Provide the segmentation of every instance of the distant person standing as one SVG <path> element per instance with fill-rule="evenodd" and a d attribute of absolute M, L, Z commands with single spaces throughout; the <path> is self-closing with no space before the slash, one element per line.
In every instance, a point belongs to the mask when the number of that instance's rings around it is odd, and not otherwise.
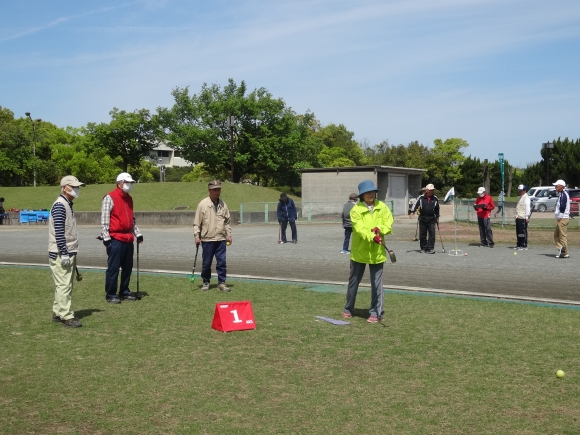
<path fill-rule="evenodd" d="M 553 183 L 559 195 L 554 211 L 557 224 L 554 234 L 554 241 L 560 253 L 555 258 L 569 258 L 569 254 L 567 244 L 567 229 L 569 221 L 570 207 L 570 200 L 569 195 L 565 190 L 566 182 L 560 179 Z"/>
<path fill-rule="evenodd" d="M 341 216 L 342 220 L 342 226 L 344 229 L 344 238 L 343 247 L 340 254 L 346 254 L 350 253 L 349 246 L 350 241 L 352 233 L 352 222 L 350 216 L 350 212 L 356 203 L 359 196 L 355 193 L 350 194 L 348 202 L 344 204 L 342 214 Z"/>
<path fill-rule="evenodd" d="M 196 246 L 202 245 L 202 266 L 201 275 L 203 282 L 201 289 L 207 292 L 210 288 L 211 270 L 213 258 L 216 257 L 216 270 L 218 277 L 218 290 L 225 292 L 230 292 L 230 288 L 226 284 L 227 273 L 226 256 L 226 246 L 232 243 L 230 220 L 230 213 L 228 208 L 224 201 L 220 198 L 222 185 L 220 180 L 214 180 L 208 183 L 208 192 L 209 196 L 201 201 L 198 205 L 196 209 L 193 228 Z"/>
<path fill-rule="evenodd" d="M 351 318 L 354 312 L 356 296 L 367 264 L 369 265 L 371 289 L 371 301 L 367 323 L 377 323 L 384 317 L 383 269 L 386 258 L 386 249 L 383 245 L 383 237 L 391 232 L 393 217 L 390 210 L 383 202 L 376 199 L 377 190 L 371 180 L 365 180 L 358 185 L 360 201 L 353 207 L 350 214 L 353 227 L 352 244 L 350 259 L 350 273 L 346 298 L 346 304 L 343 310 L 342 318 Z"/>
<path fill-rule="evenodd" d="M 494 217 L 497 217 L 499 213 L 503 212 L 505 199 L 505 194 L 502 190 L 498 196 L 497 209 L 495 213 Z"/>
<path fill-rule="evenodd" d="M 478 246 L 483 247 L 488 247 L 493 248 L 494 244 L 490 218 L 491 216 L 491 211 L 495 208 L 493 200 L 491 196 L 487 194 L 484 187 L 479 187 L 477 193 L 479 197 L 475 200 L 474 207 L 477 213 L 481 244 Z"/>
<path fill-rule="evenodd" d="M 517 192 L 519 199 L 516 208 L 516 217 L 515 215 L 516 229 L 517 243 L 514 249 L 521 250 L 527 250 L 528 234 L 527 230 L 531 212 L 531 201 L 527 193 L 527 186 L 522 184 L 517 187 Z"/>
<path fill-rule="evenodd" d="M 0 225 L 3 225 L 3 222 L 6 212 L 4 208 L 3 204 L 5 200 L 3 197 L 0 197 Z"/>
<path fill-rule="evenodd" d="M 122 300 L 129 301 L 136 301 L 136 297 L 129 289 L 130 279 L 132 273 L 135 237 L 139 244 L 143 243 L 143 236 L 136 225 L 133 213 L 133 201 L 130 193 L 135 182 L 129 173 L 119 173 L 116 179 L 116 188 L 102 199 L 101 216 L 101 238 L 106 249 L 108 258 L 105 284 L 106 298 L 108 303 L 119 304 Z M 119 268 L 121 268 L 121 277 L 119 291 L 117 296 Z"/>
<path fill-rule="evenodd" d="M 297 244 L 297 231 L 295 222 L 297 219 L 297 211 L 293 200 L 288 197 L 286 193 L 281 193 L 279 201 L 277 208 L 277 215 L 278 221 L 281 226 L 281 243 L 287 243 L 286 233 L 287 225 L 290 224 L 292 235 L 292 243 Z"/>
<path fill-rule="evenodd" d="M 49 231 L 48 251 L 49 257 L 49 263 L 55 286 L 52 321 L 61 323 L 67 327 L 74 328 L 83 327 L 71 309 L 71 303 L 74 278 L 75 274 L 77 254 L 79 250 L 78 235 L 73 207 L 73 200 L 79 196 L 80 186 L 86 185 L 71 175 L 63 177 L 60 183 L 61 191 L 60 195 L 53 204 L 50 211 L 48 223 Z"/>
<path fill-rule="evenodd" d="M 440 208 L 437 196 L 434 195 L 434 190 L 435 188 L 433 184 L 428 184 L 425 188 L 425 193 L 418 198 L 408 218 L 413 218 L 416 211 L 419 210 L 419 216 L 418 220 L 419 226 L 419 232 L 420 252 L 423 253 L 434 254 L 435 236 L 435 228 L 440 216 Z"/>

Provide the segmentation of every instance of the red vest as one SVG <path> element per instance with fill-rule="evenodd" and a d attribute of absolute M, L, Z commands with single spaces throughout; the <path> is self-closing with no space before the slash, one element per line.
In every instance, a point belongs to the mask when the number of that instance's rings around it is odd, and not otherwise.
<path fill-rule="evenodd" d="M 134 239 L 134 235 L 132 233 L 134 227 L 133 206 L 132 196 L 123 192 L 118 187 L 115 190 L 109 193 L 113 201 L 113 207 L 110 214 L 110 225 L 109 232 L 110 236 L 116 240 L 127 243 L 133 243 Z"/>

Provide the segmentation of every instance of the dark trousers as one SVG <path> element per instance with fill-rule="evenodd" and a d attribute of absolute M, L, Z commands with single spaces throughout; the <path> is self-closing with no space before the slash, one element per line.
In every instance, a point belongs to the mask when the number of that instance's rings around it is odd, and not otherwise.
<path fill-rule="evenodd" d="M 130 295 L 129 287 L 133 264 L 133 257 L 134 247 L 133 243 L 127 243 L 112 239 L 110 247 L 106 248 L 108 257 L 105 286 L 106 298 L 109 299 L 117 297 L 117 289 L 119 270 L 121 267 L 121 279 L 119 292 L 119 296 Z"/>
<path fill-rule="evenodd" d="M 423 218 L 419 218 L 419 237 L 420 249 L 427 251 L 434 250 L 435 240 L 435 235 L 436 217 L 425 217 Z"/>
<path fill-rule="evenodd" d="M 297 241 L 297 233 L 295 221 L 283 221 L 285 220 L 281 221 L 281 238 L 282 242 L 287 242 L 286 233 L 286 229 L 289 222 L 290 224 L 292 235 L 292 241 Z"/>
<path fill-rule="evenodd" d="M 201 276 L 204 282 L 209 282 L 211 278 L 211 269 L 214 255 L 216 259 L 216 270 L 218 277 L 218 284 L 225 283 L 226 281 L 226 240 L 214 241 L 202 242 L 202 265 Z"/>
<path fill-rule="evenodd" d="M 349 250 L 349 246 L 350 240 L 352 233 L 352 227 L 345 227 L 344 230 L 344 236 L 343 249 L 344 251 L 348 251 Z"/>
<path fill-rule="evenodd" d="M 494 245 L 490 218 L 482 218 L 478 217 L 478 221 L 480 236 L 480 240 L 482 245 L 487 246 L 492 246 Z"/>
<path fill-rule="evenodd" d="M 527 248 L 528 236 L 527 230 L 528 224 L 525 219 L 522 219 L 516 218 L 516 227 L 517 245 L 518 247 Z"/>

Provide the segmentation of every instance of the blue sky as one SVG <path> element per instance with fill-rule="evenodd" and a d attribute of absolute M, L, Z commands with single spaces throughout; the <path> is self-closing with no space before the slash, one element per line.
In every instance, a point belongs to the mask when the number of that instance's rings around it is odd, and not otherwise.
<path fill-rule="evenodd" d="M 395 145 L 416 140 L 431 147 L 436 138 L 461 137 L 470 144 L 464 154 L 494 160 L 501 151 L 512 164 L 521 166 L 540 160 L 541 143 L 560 137 L 580 138 L 580 2 L 576 0 L 298 0 L 203 0 L 84 0 L 30 0 L 26 2 L 3 2 L 0 20 L 0 105 L 24 117 L 24 111 L 62 127 L 80 127 L 89 122 L 108 122 L 112 107 L 129 111 L 172 106 L 171 89 L 189 86 L 191 93 L 198 93 L 203 83 L 225 85 L 228 78 L 246 82 L 249 89 L 264 87 L 300 114 L 310 109 L 323 125 L 343 123 L 360 142 L 374 145 L 386 140 Z"/>

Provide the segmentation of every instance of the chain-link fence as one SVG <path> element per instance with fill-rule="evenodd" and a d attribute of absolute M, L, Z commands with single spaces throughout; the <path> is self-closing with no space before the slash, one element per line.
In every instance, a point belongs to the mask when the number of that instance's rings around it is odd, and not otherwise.
<path fill-rule="evenodd" d="M 303 223 L 324 223 L 341 222 L 341 216 L 344 205 L 347 201 L 339 201 L 335 202 L 295 202 L 298 216 L 298 222 Z M 277 214 L 277 210 L 278 202 L 249 202 L 247 203 L 241 203 L 239 209 L 240 216 L 239 220 L 240 224 L 249 224 L 278 223 Z M 393 205 L 393 201 L 383 201 L 390 209 L 394 214 Z"/>
<path fill-rule="evenodd" d="M 508 225 L 515 225 L 516 208 L 517 202 L 504 202 L 503 209 L 496 202 L 495 208 L 491 213 L 491 220 L 493 224 Z M 477 213 L 473 207 L 475 200 L 469 200 L 455 199 L 455 217 L 456 221 L 473 222 L 477 223 Z M 546 228 L 551 228 L 556 226 L 553 210 L 549 210 L 542 212 L 533 210 L 529 225 L 533 227 Z M 579 226 L 578 217 L 579 202 L 575 201 L 571 201 L 570 208 L 570 214 L 571 220 L 569 226 L 574 229 Z"/>

